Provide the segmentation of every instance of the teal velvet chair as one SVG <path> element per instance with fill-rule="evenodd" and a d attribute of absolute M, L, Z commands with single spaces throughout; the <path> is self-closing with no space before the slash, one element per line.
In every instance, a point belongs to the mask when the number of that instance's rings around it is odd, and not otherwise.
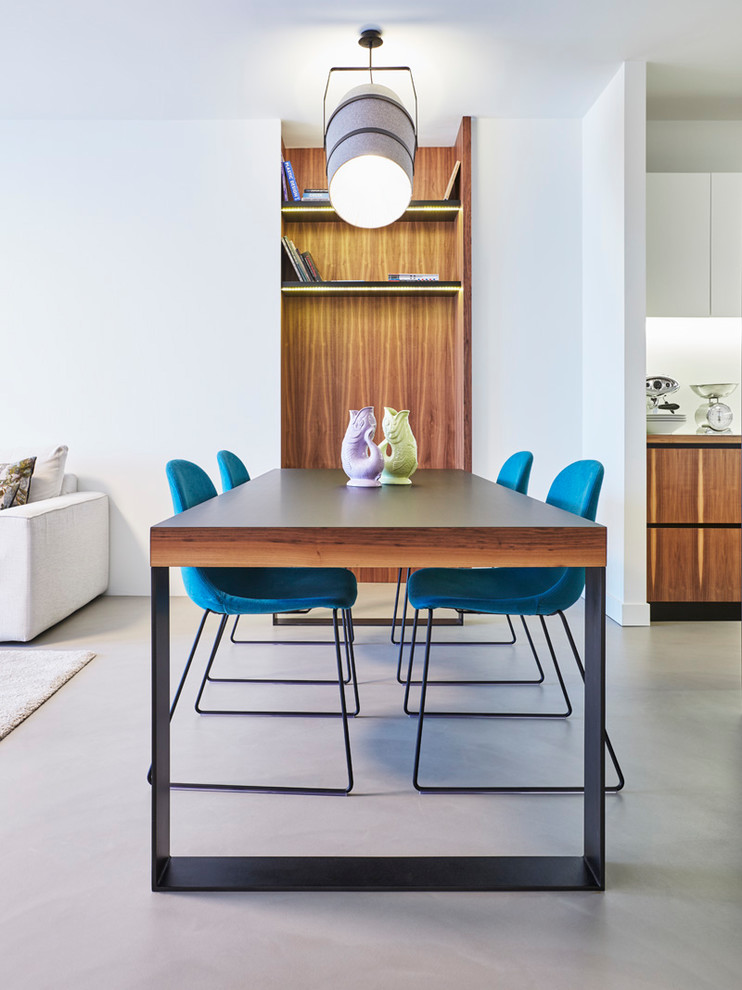
<path fill-rule="evenodd" d="M 217 454 L 217 459 L 223 491 L 227 491 L 237 487 L 249 481 L 250 476 L 246 467 L 242 460 L 236 455 L 230 451 L 226 450 L 220 450 Z"/>
<path fill-rule="evenodd" d="M 529 451 L 519 451 L 509 456 L 501 467 L 496 483 L 515 491 L 523 494 L 527 493 L 531 470 L 533 462 L 533 454 Z M 391 632 L 391 640 L 396 646 L 395 634 L 399 610 L 399 601 L 403 569 L 399 568 L 398 573 Z M 509 616 L 507 616 L 512 638 L 507 641 L 497 641 L 489 645 L 510 645 L 515 642 L 515 633 Z M 405 591 L 402 623 L 405 623 L 408 599 Z M 405 581 L 409 578 L 410 572 L 408 567 L 405 576 Z"/>
<path fill-rule="evenodd" d="M 196 701 L 196 709 L 200 714 L 225 715 L 340 716 L 342 723 L 348 782 L 343 787 L 290 787 L 267 785 L 198 784 L 184 783 L 172 785 L 181 788 L 203 788 L 221 790 L 276 791 L 294 793 L 349 793 L 353 784 L 348 718 L 360 710 L 352 642 L 348 633 L 352 606 L 356 600 L 357 584 L 352 572 L 343 568 L 325 568 L 257 567 L 223 568 L 183 567 L 181 571 L 187 594 L 204 612 L 170 710 L 171 720 L 175 711 L 208 616 L 213 613 L 221 618 Z M 314 683 L 338 683 L 340 698 L 339 711 L 204 709 L 200 703 L 229 617 L 250 614 L 266 614 L 312 608 L 332 609 L 337 677 L 331 681 Z M 218 495 L 209 476 L 197 465 L 185 460 L 172 460 L 165 466 L 175 512 L 180 513 Z M 342 615 L 346 660 L 354 696 L 354 709 L 349 713 L 346 703 L 338 614 Z"/>
<path fill-rule="evenodd" d="M 517 718 L 567 717 L 572 709 L 545 618 L 554 614 L 560 617 L 581 677 L 584 683 L 584 669 L 564 612 L 578 600 L 584 587 L 585 573 L 583 568 L 568 567 L 542 568 L 426 568 L 414 572 L 408 581 L 409 600 L 415 611 L 405 694 L 405 712 L 419 717 L 414 761 L 413 784 L 419 791 L 462 792 L 578 792 L 584 789 L 580 786 L 533 787 L 502 787 L 491 785 L 471 787 L 421 785 L 419 775 L 424 719 L 431 716 Z M 440 608 L 504 615 L 537 616 L 540 620 L 561 689 L 568 706 L 564 713 L 497 712 L 426 711 L 427 689 L 432 682 L 429 677 L 433 613 Z M 602 465 L 595 460 L 582 460 L 569 465 L 557 475 L 546 498 L 547 503 L 594 521 L 604 472 Z M 428 613 L 427 637 L 420 689 L 420 703 L 418 712 L 410 710 L 409 701 L 419 612 L 424 610 Z M 605 789 L 616 792 L 623 787 L 624 780 L 612 746 L 606 733 L 606 746 L 618 776 L 618 784 Z"/>
<path fill-rule="evenodd" d="M 533 460 L 532 452 L 523 450 L 510 455 L 502 465 L 496 480 L 497 484 L 522 494 L 527 494 Z M 500 684 L 511 683 L 525 685 L 543 683 L 544 673 L 528 629 L 523 619 L 523 624 L 538 670 L 537 678 L 513 680 L 486 680 L 474 682 L 484 684 Z M 510 615 L 505 614 L 505 618 L 508 624 L 510 635 L 510 639 L 485 641 L 460 641 L 460 646 L 500 646 L 515 645 L 516 635 Z M 402 572 L 400 568 L 398 575 L 392 626 L 391 641 L 396 644 L 395 636 Z M 397 682 L 406 685 L 408 678 L 402 677 L 402 667 L 404 642 L 401 638 L 397 668 Z M 402 626 L 406 623 L 408 597 L 406 589 L 402 611 Z M 446 683 L 459 684 L 473 682 L 456 680 L 439 680 L 431 683 Z M 471 610 L 458 610 L 461 623 L 465 612 Z M 409 579 L 410 569 L 406 569 L 406 580 Z"/>
<path fill-rule="evenodd" d="M 250 480 L 250 475 L 243 461 L 233 452 L 221 449 L 217 454 L 217 461 L 220 473 L 223 493 L 229 491 L 244 484 Z M 335 683 L 331 680 L 314 678 L 289 679 L 276 677 L 270 678 L 232 678 L 228 679 L 215 677 L 210 674 L 208 680 L 215 682 L 260 683 L 305 683 L 312 684 Z M 316 640 L 249 640 L 235 638 L 240 616 L 236 614 L 230 634 L 230 642 L 239 645 L 322 645 Z M 349 613 L 347 625 L 349 635 L 353 638 L 352 618 Z M 311 609 L 293 609 L 291 614 L 305 614 Z M 350 670 L 346 670 L 345 683 L 349 683 L 351 676 Z M 332 641 L 324 641 L 326 645 L 332 645 Z"/>

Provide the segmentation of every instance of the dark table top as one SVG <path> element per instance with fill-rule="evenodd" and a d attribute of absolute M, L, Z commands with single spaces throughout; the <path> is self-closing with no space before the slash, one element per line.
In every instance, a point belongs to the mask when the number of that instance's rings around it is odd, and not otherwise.
<path fill-rule="evenodd" d="M 423 545 L 429 548 L 428 563 L 437 542 L 452 550 L 456 547 L 502 549 L 507 545 L 524 547 L 527 542 L 543 547 L 559 545 L 563 559 L 553 563 L 605 564 L 605 531 L 604 527 L 461 470 L 419 470 L 413 477 L 413 485 L 362 489 L 346 486 L 347 476 L 340 470 L 310 469 L 277 469 L 160 523 L 151 528 L 152 565 L 180 566 L 185 562 L 208 564 L 225 563 L 228 550 L 236 557 L 239 543 L 263 552 L 264 558 L 254 563 L 340 563 L 337 553 L 334 560 L 323 550 L 332 543 L 379 548 L 377 558 L 397 567 L 396 556 L 381 551 Z M 299 545 L 322 545 L 324 557 L 301 556 Z M 366 551 L 357 564 L 372 562 Z M 290 544 L 300 555 L 291 560 Z M 462 563 L 462 559 L 450 560 L 451 565 Z"/>

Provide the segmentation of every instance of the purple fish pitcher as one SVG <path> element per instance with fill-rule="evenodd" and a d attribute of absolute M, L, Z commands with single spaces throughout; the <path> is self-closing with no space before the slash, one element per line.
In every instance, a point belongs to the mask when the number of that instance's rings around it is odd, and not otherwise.
<path fill-rule="evenodd" d="M 347 485 L 357 487 L 380 487 L 379 479 L 384 466 L 383 457 L 373 440 L 377 425 L 372 406 L 366 406 L 359 410 L 350 410 L 350 421 L 342 443 L 341 456 L 343 470 L 349 478 Z"/>

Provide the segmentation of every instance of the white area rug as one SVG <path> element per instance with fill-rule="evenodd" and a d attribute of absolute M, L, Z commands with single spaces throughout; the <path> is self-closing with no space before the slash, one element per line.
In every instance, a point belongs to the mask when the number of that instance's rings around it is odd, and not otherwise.
<path fill-rule="evenodd" d="M 67 681 L 97 655 L 93 652 L 77 651 L 25 650 L 0 649 L 0 740 L 4 737 L 39 707 Z"/>

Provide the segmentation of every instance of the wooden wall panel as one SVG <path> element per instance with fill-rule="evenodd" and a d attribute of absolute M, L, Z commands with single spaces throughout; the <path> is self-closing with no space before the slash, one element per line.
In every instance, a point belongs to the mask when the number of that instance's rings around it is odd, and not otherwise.
<path fill-rule="evenodd" d="M 348 410 L 373 404 L 379 425 L 377 436 L 381 441 L 381 421 L 384 405 L 411 410 L 410 425 L 417 439 L 420 467 L 463 467 L 462 414 L 462 383 L 456 373 L 460 345 L 454 325 L 455 298 L 441 296 L 416 298 L 382 296 L 357 298 L 317 298 L 295 297 L 283 300 L 282 376 L 282 464 L 286 467 L 339 467 L 341 442 L 348 424 Z"/>
<path fill-rule="evenodd" d="M 648 449 L 647 478 L 648 503 L 647 508 L 647 523 L 737 523 L 741 522 L 742 488 L 740 473 L 740 450 L 732 448 L 722 449 L 700 447 L 692 449 Z"/>
<path fill-rule="evenodd" d="M 727 602 L 740 601 L 742 560 L 741 547 L 742 532 L 738 529 L 706 528 L 649 528 L 648 533 L 648 584 L 647 593 L 649 602 Z"/>

